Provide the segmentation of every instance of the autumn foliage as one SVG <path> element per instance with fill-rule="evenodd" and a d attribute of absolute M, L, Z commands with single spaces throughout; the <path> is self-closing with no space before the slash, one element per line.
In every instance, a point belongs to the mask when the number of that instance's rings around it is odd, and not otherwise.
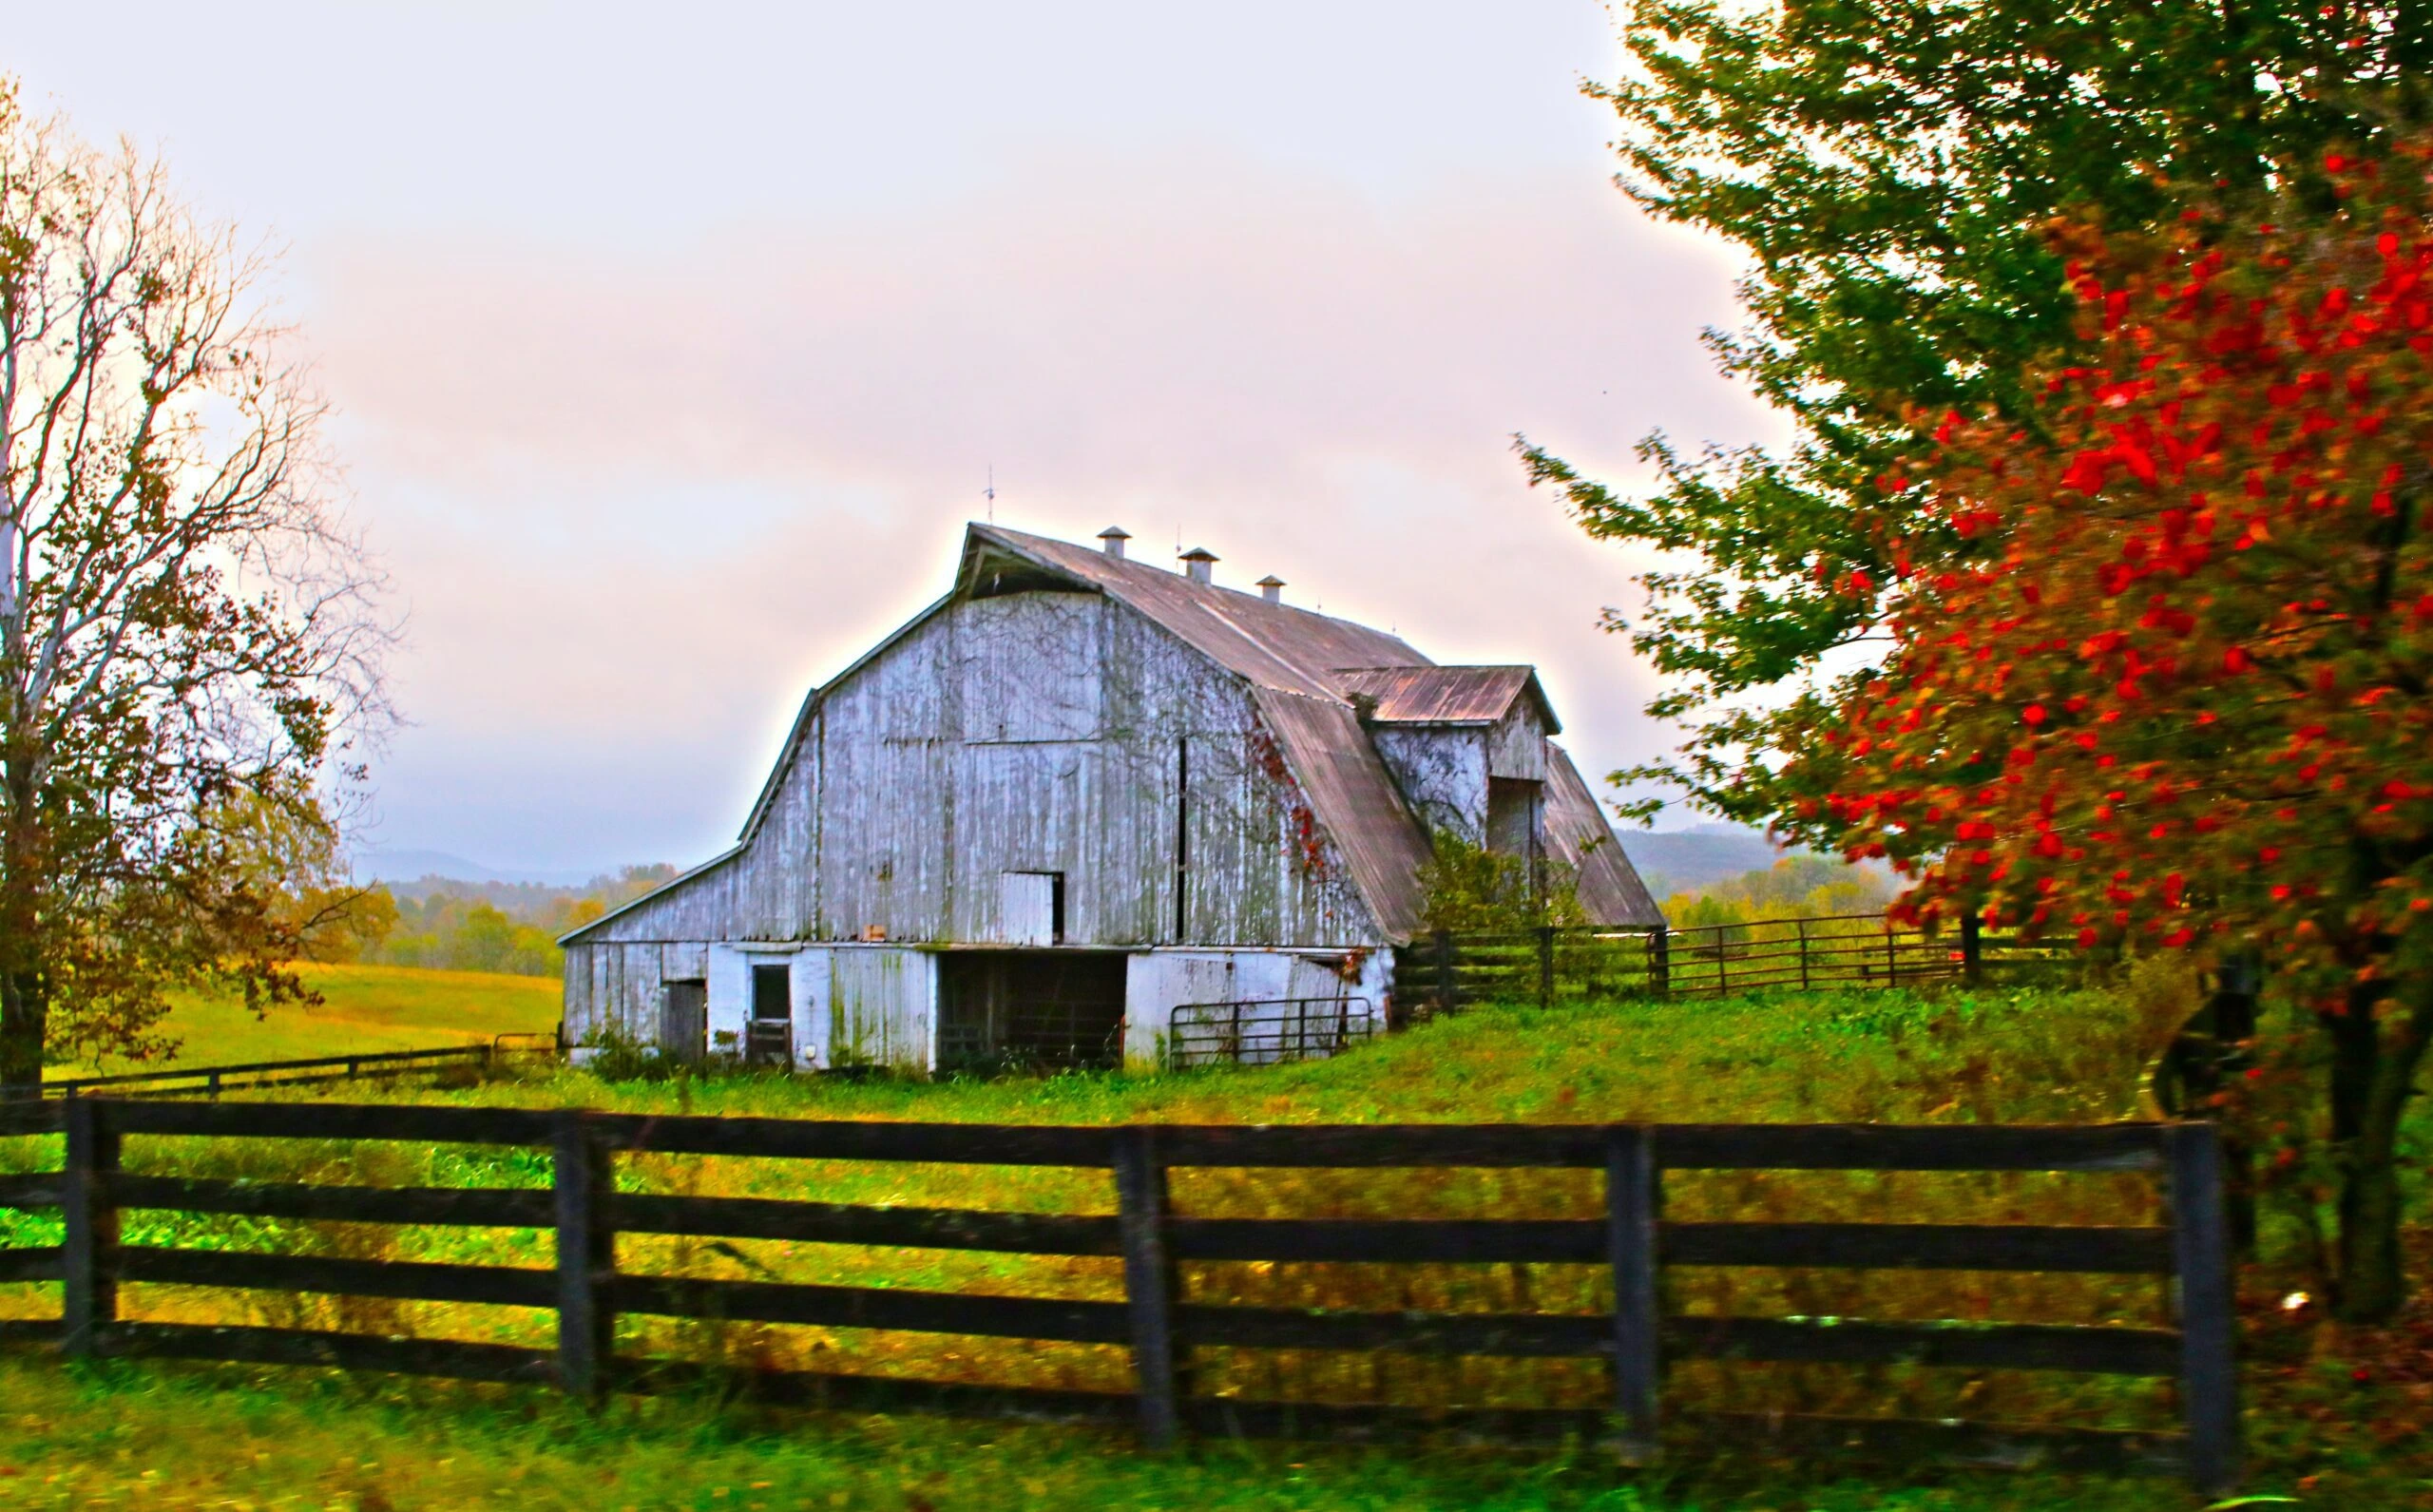
<path fill-rule="evenodd" d="M 1912 507 L 1888 517 L 1874 561 L 1893 564 L 1888 585 L 1849 565 L 1820 560 L 1816 574 L 1854 595 L 1883 593 L 1879 629 L 1891 647 L 1875 670 L 1811 704 L 1812 725 L 1778 770 L 1786 811 L 1856 855 L 1887 856 L 1913 881 L 1898 910 L 1926 925 L 1969 914 L 2085 947 L 2256 952 L 2329 1037 L 2331 1140 L 2345 1168 L 2343 1285 L 2353 1311 L 2374 1314 L 2397 1304 L 2397 1190 L 2388 1172 L 2397 1119 L 2433 1027 L 2433 572 L 2422 529 L 2433 441 L 2433 232 L 2424 216 L 2427 152 L 2417 147 L 2366 163 L 2329 155 L 2326 203 L 2279 206 L 2276 224 L 2192 210 L 2168 234 L 2109 237 L 2084 223 L 2057 227 L 2091 360 L 2040 375 L 2044 398 L 2028 424 L 1944 414 L 1910 474 L 1883 481 Z"/>

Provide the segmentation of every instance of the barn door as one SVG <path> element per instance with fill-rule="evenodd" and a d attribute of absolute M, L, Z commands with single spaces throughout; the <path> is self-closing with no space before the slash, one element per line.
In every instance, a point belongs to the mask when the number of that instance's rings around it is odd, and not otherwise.
<path fill-rule="evenodd" d="M 701 980 L 679 980 L 663 984 L 659 1043 L 662 1056 L 688 1063 L 700 1060 L 705 1050 L 707 1032 L 707 985 Z"/>
<path fill-rule="evenodd" d="M 1043 946 L 1062 943 L 1064 936 L 1063 875 L 1060 872 L 1035 871 L 1008 871 L 1001 874 L 1001 923 L 999 938 L 1006 944 Z"/>

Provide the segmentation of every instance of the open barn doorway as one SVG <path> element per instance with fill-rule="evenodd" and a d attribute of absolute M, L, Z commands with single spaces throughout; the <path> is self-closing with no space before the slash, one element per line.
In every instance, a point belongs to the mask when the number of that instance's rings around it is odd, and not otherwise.
<path fill-rule="evenodd" d="M 1121 1062 L 1127 957 L 1117 951 L 1050 950 L 949 951 L 941 958 L 938 1062 L 941 1070 L 1105 1068 Z"/>

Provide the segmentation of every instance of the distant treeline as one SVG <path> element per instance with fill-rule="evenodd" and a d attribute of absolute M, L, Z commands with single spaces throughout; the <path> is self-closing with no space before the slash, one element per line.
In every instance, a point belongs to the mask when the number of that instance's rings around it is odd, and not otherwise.
<path fill-rule="evenodd" d="M 1660 904 L 1668 924 L 1676 929 L 1784 919 L 1815 918 L 1879 911 L 1888 904 L 1893 891 L 1889 877 L 1877 869 L 1808 852 L 1782 856 L 1771 868 L 1747 871 L 1691 890 L 1675 891 Z"/>
<path fill-rule="evenodd" d="M 678 873 L 675 866 L 629 866 L 614 875 L 602 875 L 576 889 L 531 884 L 477 883 L 429 875 L 412 882 L 374 884 L 353 907 L 349 930 L 319 952 L 325 958 L 429 968 L 555 976 L 563 969 L 564 955 L 555 942 L 560 936 L 665 883 Z"/>

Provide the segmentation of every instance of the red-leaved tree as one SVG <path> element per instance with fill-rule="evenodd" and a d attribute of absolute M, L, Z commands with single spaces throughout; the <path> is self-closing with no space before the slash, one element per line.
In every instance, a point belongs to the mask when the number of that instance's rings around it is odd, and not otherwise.
<path fill-rule="evenodd" d="M 1887 479 L 1919 507 L 1888 527 L 1882 560 L 1897 565 L 1880 629 L 1891 645 L 1877 668 L 1808 701 L 1808 737 L 1772 767 L 1788 829 L 1891 860 L 1911 879 L 1898 910 L 1929 925 L 1963 914 L 2089 947 L 2261 953 L 2328 1066 L 2327 1138 L 2339 1176 L 2335 1303 L 2348 1318 L 2387 1317 L 2404 1298 L 2398 1129 L 2433 1034 L 2433 564 L 2425 530 L 2433 471 L 2433 225 L 2425 218 L 2428 148 L 2420 144 L 2368 163 L 2328 158 L 2336 201 L 2277 206 L 2277 223 L 2194 211 L 2168 236 L 2109 237 L 2087 225 L 2059 227 L 2093 360 L 2045 376 L 2043 408 L 2028 428 L 1950 414 L 1908 479 Z M 1880 588 L 1843 564 L 1818 563 L 1818 574 L 1861 593 Z"/>

